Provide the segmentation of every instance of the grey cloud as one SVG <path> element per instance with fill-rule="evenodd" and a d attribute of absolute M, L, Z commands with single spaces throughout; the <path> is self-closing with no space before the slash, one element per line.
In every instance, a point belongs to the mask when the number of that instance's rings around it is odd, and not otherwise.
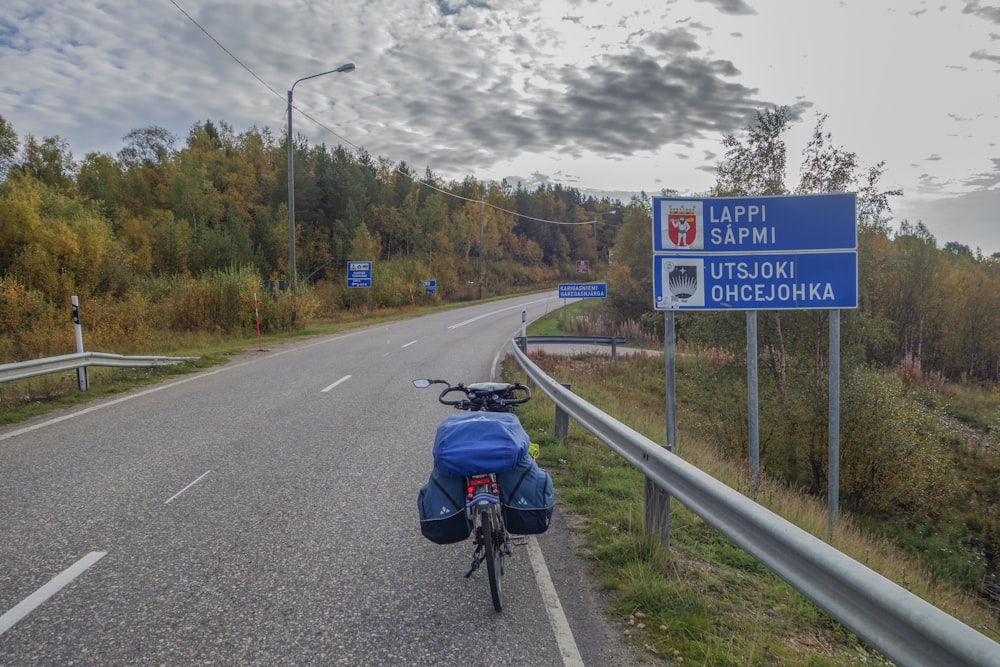
<path fill-rule="evenodd" d="M 699 1 L 708 3 L 714 6 L 719 11 L 726 14 L 739 15 L 754 15 L 757 13 L 748 3 L 743 0 L 699 0 Z"/>
<path fill-rule="evenodd" d="M 42 118 L 37 134 L 69 136 L 76 156 L 95 149 L 115 154 L 129 130 L 158 125 L 183 138 L 193 124 L 209 119 L 228 122 L 238 132 L 255 125 L 283 136 L 287 90 L 295 80 L 354 61 L 358 71 L 306 81 L 295 88 L 295 131 L 315 142 L 357 144 L 375 155 L 442 173 L 468 174 L 524 154 L 557 150 L 570 157 L 596 152 L 613 159 L 737 132 L 751 121 L 755 110 L 784 102 L 761 99 L 756 89 L 740 81 L 737 64 L 704 56 L 702 32 L 689 27 L 636 33 L 611 56 L 597 46 L 573 67 L 555 64 L 552 54 L 581 47 L 538 21 L 536 5 L 508 0 L 491 3 L 504 9 L 485 10 L 480 1 L 438 0 L 432 3 L 367 0 L 359 11 L 341 11 L 327 4 L 250 3 L 222 0 L 189 11 L 211 38 L 173 7 L 130 2 L 112 9 L 67 2 L 56 18 L 34 8 L 31 0 L 13 0 L 19 34 L 12 38 L 34 46 L 32 69 L 15 67 L 10 48 L 0 48 L 0 68 L 4 71 L 0 108 L 20 133 L 19 118 Z M 713 6 L 728 13 L 752 13 L 746 2 L 716 0 Z M 335 138 L 309 120 L 311 116 L 336 133 Z M 793 116 L 810 104 L 800 101 L 793 109 Z M 0 29 L 0 47 L 8 37 Z"/>
<path fill-rule="evenodd" d="M 967 179 L 963 180 L 962 184 L 967 187 L 979 189 L 993 189 L 1000 184 L 1000 158 L 993 158 L 991 161 L 993 165 L 993 169 L 989 171 L 979 173 Z"/>
<path fill-rule="evenodd" d="M 657 51 L 667 53 L 675 51 L 686 52 L 690 52 L 697 51 L 701 48 L 697 41 L 691 33 L 685 30 L 676 29 L 668 31 L 649 33 L 644 39 L 642 43 L 648 45 Z"/>
<path fill-rule="evenodd" d="M 1000 7 L 987 6 L 983 6 L 977 1 L 966 3 L 962 11 L 963 13 L 977 16 L 991 22 L 1000 24 Z"/>
<path fill-rule="evenodd" d="M 983 60 L 998 63 L 1000 63 L 1000 55 L 989 54 L 984 50 L 978 50 L 970 54 L 970 58 L 977 60 Z"/>
<path fill-rule="evenodd" d="M 409 43 L 405 54 L 427 53 L 421 60 L 394 64 L 400 71 L 391 75 L 392 80 L 413 80 L 398 96 L 380 97 L 377 115 L 402 117 L 434 141 L 409 143 L 380 131 L 364 142 L 368 150 L 420 166 L 427 165 L 437 171 L 456 173 L 486 167 L 522 154 L 556 149 L 569 157 L 591 152 L 625 156 L 670 145 L 690 145 L 693 140 L 738 131 L 753 118 L 754 110 L 773 104 L 758 97 L 756 90 L 735 81 L 740 71 L 729 61 L 698 57 L 699 42 L 684 29 L 643 35 L 626 54 L 595 57 L 582 66 L 548 67 L 534 37 L 523 31 L 511 40 L 519 49 L 522 71 L 512 71 L 497 66 L 493 57 L 474 39 L 459 47 L 451 43 L 428 49 L 420 40 L 436 41 L 434 34 Z M 466 59 L 451 56 L 464 51 Z M 362 109 L 361 119 L 372 115 Z"/>
<path fill-rule="evenodd" d="M 972 248 L 980 248 L 986 256 L 1000 251 L 1000 227 L 996 223 L 996 212 L 1000 206 L 1000 190 L 982 190 L 973 192 L 926 201 L 908 201 L 904 199 L 893 207 L 897 218 L 924 222 L 935 236 L 940 246 L 950 241 L 956 241 Z"/>

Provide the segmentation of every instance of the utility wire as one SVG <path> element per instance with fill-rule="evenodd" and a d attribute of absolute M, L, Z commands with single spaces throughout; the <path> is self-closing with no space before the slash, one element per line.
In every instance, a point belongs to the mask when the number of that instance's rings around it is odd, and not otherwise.
<path fill-rule="evenodd" d="M 468 202 L 479 203 L 495 210 L 529 220 L 550 224 L 567 225 L 573 225 L 594 224 L 596 220 L 576 222 L 556 221 L 532 217 L 491 204 L 482 199 L 473 199 L 456 194 L 437 187 L 431 183 L 403 171 L 397 165 L 394 172 L 424 186 L 450 197 Z M 217 39 L 174 0 L 169 0 L 174 7 L 234 61 L 262 85 L 280 99 L 286 99 L 283 95 L 272 87 L 221 43 Z M 292 104 L 293 109 L 298 110 L 300 114 L 314 123 L 357 151 L 365 150 L 341 135 L 328 126 Z M 288 137 L 288 142 L 293 139 Z"/>

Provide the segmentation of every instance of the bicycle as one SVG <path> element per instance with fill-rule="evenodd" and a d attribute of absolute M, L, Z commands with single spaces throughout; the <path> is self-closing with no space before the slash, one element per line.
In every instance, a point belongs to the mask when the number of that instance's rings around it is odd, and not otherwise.
<path fill-rule="evenodd" d="M 519 383 L 514 384 L 490 382 L 452 385 L 444 380 L 417 379 L 412 383 L 420 389 L 436 384 L 447 385 L 438 397 L 439 402 L 474 415 L 470 417 L 447 417 L 439 427 L 434 446 L 435 472 L 418 499 L 418 508 L 437 508 L 436 501 L 423 501 L 439 490 L 457 511 L 443 518 L 430 516 L 432 511 L 425 511 L 421 518 L 421 528 L 425 536 L 442 545 L 473 537 L 474 549 L 472 564 L 465 577 L 469 578 L 485 561 L 493 607 L 498 612 L 502 611 L 504 560 L 513 554 L 514 543 L 508 530 L 503 503 L 504 498 L 515 495 L 532 468 L 546 477 L 551 497 L 551 478 L 536 466 L 528 454 L 528 437 L 513 412 L 515 407 L 531 399 L 530 389 Z M 528 468 L 509 489 L 503 489 L 502 475 L 525 467 L 525 459 L 531 460 Z M 461 501 L 454 499 L 455 489 L 446 488 L 457 479 L 464 482 Z M 541 530 L 525 524 L 519 527 L 534 532 L 543 532 L 552 513 L 549 505 Z M 441 513 L 448 508 L 448 501 L 441 501 L 445 506 Z M 461 394 L 461 398 L 448 398 L 455 394 Z M 445 474 L 435 476 L 439 469 Z"/>

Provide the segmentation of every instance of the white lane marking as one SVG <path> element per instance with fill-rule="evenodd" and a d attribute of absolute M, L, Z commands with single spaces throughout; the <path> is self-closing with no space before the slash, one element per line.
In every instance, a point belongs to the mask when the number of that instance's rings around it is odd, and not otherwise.
<path fill-rule="evenodd" d="M 331 390 L 352 377 L 351 375 L 347 375 L 321 390 L 321 393 L 325 393 L 331 391 Z"/>
<path fill-rule="evenodd" d="M 205 477 L 210 474 L 211 470 L 204 473 L 197 478 L 167 500 L 166 500 L 164 504 L 168 504 L 174 500 L 185 492 L 199 482 Z"/>
<path fill-rule="evenodd" d="M 508 311 L 521 309 L 528 305 L 536 303 L 540 303 L 548 299 L 540 299 L 538 300 L 521 303 L 515 306 L 512 306 L 487 313 L 447 327 L 449 329 L 456 329 L 484 318 Z"/>
<path fill-rule="evenodd" d="M 418 342 L 418 340 L 413 340 L 401 346 L 401 348 L 406 348 Z"/>
<path fill-rule="evenodd" d="M 563 661 L 563 665 L 567 667 L 584 667 L 584 663 L 546 566 L 542 552 L 534 536 L 529 536 L 527 544 L 528 554 L 536 579 Z"/>
<path fill-rule="evenodd" d="M 0 635 L 1 635 L 68 584 L 107 554 L 107 552 L 91 552 L 58 575 L 10 610 L 0 617 Z"/>

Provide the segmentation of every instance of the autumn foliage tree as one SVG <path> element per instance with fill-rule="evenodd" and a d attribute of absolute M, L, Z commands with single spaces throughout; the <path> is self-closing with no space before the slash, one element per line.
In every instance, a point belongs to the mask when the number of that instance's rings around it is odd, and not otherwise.
<path fill-rule="evenodd" d="M 129 131 L 117 156 L 92 152 L 76 163 L 67 143 L 58 137 L 27 137 L 19 144 L 14 128 L 0 116 L 0 271 L 11 299 L 0 303 L 0 327 L 13 334 L 17 313 L 47 303 L 54 312 L 78 294 L 90 310 L 112 318 L 139 311 L 160 319 L 137 341 L 132 324 L 106 327 L 106 339 L 90 340 L 106 349 L 150 345 L 151 330 L 242 332 L 247 321 L 232 316 L 233 308 L 246 308 L 245 293 L 231 305 L 222 302 L 243 289 L 248 295 L 254 284 L 279 286 L 288 276 L 287 147 L 266 129 L 251 128 L 240 134 L 223 121 L 199 121 L 182 139 L 157 126 Z M 484 287 L 490 294 L 556 283 L 576 259 L 588 259 L 597 252 L 592 237 L 556 223 L 594 219 L 594 211 L 615 209 L 614 203 L 582 197 L 578 191 L 555 186 L 530 191 L 504 183 L 482 183 L 471 178 L 446 184 L 429 170 L 420 180 L 409 167 L 338 146 L 310 145 L 302 136 L 294 138 L 296 271 L 301 289 L 294 299 L 286 290 L 261 290 L 272 328 L 305 325 L 309 312 L 332 318 L 352 301 L 346 287 L 346 262 L 360 258 L 374 262 L 376 281 L 364 302 L 374 309 L 408 304 L 413 287 L 421 280 L 437 279 L 436 299 L 475 298 Z M 5 349 L 8 359 L 68 352 L 71 339 L 16 335 Z M 600 226 L 614 229 L 615 216 L 604 216 Z M 310 290 L 322 286 L 323 301 L 315 300 Z M 188 301 L 183 307 L 171 297 L 183 293 Z M 68 329 L 51 320 L 45 326 L 57 331 Z M 614 236 L 603 236 L 605 253 Z"/>

